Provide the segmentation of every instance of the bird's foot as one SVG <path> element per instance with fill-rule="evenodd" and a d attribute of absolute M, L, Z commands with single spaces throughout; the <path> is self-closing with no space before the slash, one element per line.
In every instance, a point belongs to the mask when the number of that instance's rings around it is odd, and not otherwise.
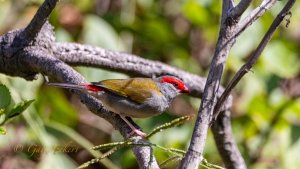
<path fill-rule="evenodd" d="M 146 134 L 135 127 L 127 120 L 125 116 L 120 115 L 120 116 L 128 125 L 132 131 L 128 134 L 128 138 L 129 137 L 136 135 L 141 136 L 143 138 L 147 137 L 146 136 Z"/>
<path fill-rule="evenodd" d="M 135 128 L 136 129 L 132 129 L 132 130 L 128 135 L 128 137 L 131 137 L 135 135 L 142 136 L 140 137 L 144 138 L 148 135 L 147 134 Z"/>

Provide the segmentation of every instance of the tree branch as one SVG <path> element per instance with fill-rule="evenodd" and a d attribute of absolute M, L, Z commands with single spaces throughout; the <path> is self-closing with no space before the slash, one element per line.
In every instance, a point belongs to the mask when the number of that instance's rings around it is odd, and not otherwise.
<path fill-rule="evenodd" d="M 45 0 L 44 2 L 38 10 L 29 24 L 28 24 L 26 28 L 21 31 L 16 31 L 13 33 L 18 33 L 17 36 L 7 36 L 3 37 L 6 38 L 15 37 L 12 39 L 3 39 L 6 40 L 1 42 L 10 41 L 9 45 L 6 44 L 2 47 L 4 47 L 2 51 L 4 56 L 9 57 L 11 57 L 23 49 L 23 48 L 33 42 L 38 35 L 43 26 L 47 21 L 47 19 L 50 14 L 55 7 L 58 1 L 59 0 Z M 28 77 L 24 77 L 28 80 L 32 80 L 36 77 L 33 75 L 29 75 Z"/>
<path fill-rule="evenodd" d="M 201 104 L 199 110 L 194 129 L 191 142 L 187 152 L 185 156 L 180 165 L 180 168 L 197 168 L 202 159 L 202 156 L 209 126 L 212 117 L 213 109 L 216 99 L 216 93 L 218 92 L 220 81 L 223 71 L 225 63 L 231 48 L 235 42 L 236 21 L 232 22 L 227 18 L 228 10 L 233 7 L 232 1 L 227 0 L 223 1 L 221 25 L 219 34 L 219 38 L 216 46 L 215 51 L 205 86 Z"/>
<path fill-rule="evenodd" d="M 231 11 L 229 15 L 231 16 L 229 17 L 237 18 L 241 16 L 249 6 L 252 1 L 253 0 L 241 0 L 238 5 L 234 7 Z"/>
<path fill-rule="evenodd" d="M 255 9 L 247 16 L 238 24 L 238 28 L 236 36 L 238 36 L 240 34 L 248 27 L 264 14 L 267 11 L 278 1 L 276 0 L 264 0 L 260 5 L 260 6 Z"/>
<path fill-rule="evenodd" d="M 34 39 L 38 34 L 42 27 L 44 25 L 48 18 L 50 14 L 53 10 L 55 7 L 58 1 L 59 0 L 45 0 L 43 4 L 40 7 L 29 24 L 27 26 L 22 33 L 22 38 L 28 42 L 34 40 Z"/>
<path fill-rule="evenodd" d="M 212 130 L 214 137 L 215 142 L 219 152 L 225 164 L 226 168 L 231 169 L 247 169 L 247 167 L 244 160 L 241 155 L 235 142 L 232 133 L 231 126 L 230 111 L 226 111 L 221 113 L 216 122 L 217 123 L 213 123 Z"/>
<path fill-rule="evenodd" d="M 234 1 L 232 0 L 223 0 L 222 10 L 222 14 L 223 16 L 227 16 L 230 10 L 234 8 Z"/>
<path fill-rule="evenodd" d="M 270 40 L 272 36 L 286 15 L 288 15 L 291 8 L 294 4 L 296 0 L 289 0 L 277 16 L 273 22 L 257 48 L 247 62 L 240 69 L 229 83 L 222 95 L 218 100 L 215 107 L 214 112 L 214 119 L 215 121 L 219 113 L 223 103 L 227 98 L 230 94 L 233 89 L 238 83 L 241 79 L 252 67 L 254 65 L 264 49 Z"/>

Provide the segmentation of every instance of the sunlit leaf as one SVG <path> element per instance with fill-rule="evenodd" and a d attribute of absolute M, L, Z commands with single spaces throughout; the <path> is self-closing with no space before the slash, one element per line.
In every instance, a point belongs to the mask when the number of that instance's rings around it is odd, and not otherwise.
<path fill-rule="evenodd" d="M 0 135 L 5 135 L 6 133 L 6 129 L 2 127 L 0 127 Z"/>

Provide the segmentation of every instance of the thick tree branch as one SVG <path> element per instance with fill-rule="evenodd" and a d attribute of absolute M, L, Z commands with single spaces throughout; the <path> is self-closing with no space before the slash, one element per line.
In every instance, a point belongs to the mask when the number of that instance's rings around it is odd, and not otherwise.
<path fill-rule="evenodd" d="M 3 39 L 6 40 L 1 42 L 6 42 L 6 41 L 10 42 L 9 45 L 5 44 L 6 45 L 2 46 L 3 49 L 1 53 L 7 57 L 11 57 L 21 50 L 26 46 L 33 42 L 38 35 L 43 26 L 47 21 L 47 19 L 50 14 L 55 7 L 58 1 L 59 0 L 45 0 L 41 7 L 38 10 L 31 21 L 25 29 L 21 31 L 17 31 L 13 32 L 16 34 L 17 32 L 17 36 L 10 36 L 0 37 L 3 38 L 8 38 L 13 37 L 13 39 Z M 27 77 L 21 76 L 28 80 L 32 80 L 36 77 L 33 75 L 28 75 Z"/>
<path fill-rule="evenodd" d="M 232 0 L 223 0 L 222 10 L 222 14 L 223 16 L 226 15 L 227 16 L 230 10 L 234 8 L 234 1 Z"/>
<path fill-rule="evenodd" d="M 229 15 L 231 16 L 229 17 L 237 18 L 241 16 L 249 6 L 251 4 L 252 0 L 241 0 L 238 5 L 234 7 L 231 11 Z"/>
<path fill-rule="evenodd" d="M 226 111 L 221 113 L 220 116 L 217 121 L 213 124 L 212 129 L 216 145 L 223 160 L 227 169 L 247 169 L 247 167 L 244 160 L 241 155 L 235 142 L 232 133 L 231 126 L 230 111 Z"/>
<path fill-rule="evenodd" d="M 214 120 L 216 119 L 219 113 L 223 103 L 227 98 L 230 94 L 233 89 L 238 83 L 245 74 L 250 71 L 250 70 L 255 63 L 270 40 L 272 36 L 286 15 L 288 15 L 291 8 L 294 4 L 296 0 L 289 0 L 287 3 L 277 16 L 273 22 L 257 48 L 247 62 L 240 69 L 229 83 L 222 95 L 218 100 L 215 107 L 214 112 Z"/>
<path fill-rule="evenodd" d="M 223 1 L 221 25 L 218 40 L 213 58 L 202 98 L 202 101 L 199 110 L 190 145 L 186 154 L 180 165 L 180 168 L 186 168 L 190 169 L 193 168 L 197 168 L 202 159 L 202 156 L 209 126 L 212 117 L 213 109 L 216 99 L 216 93 L 218 92 L 220 81 L 223 71 L 225 63 L 231 48 L 235 42 L 234 33 L 235 35 L 236 25 L 237 21 L 232 22 L 228 20 L 228 10 L 233 7 L 232 1 L 227 0 Z"/>

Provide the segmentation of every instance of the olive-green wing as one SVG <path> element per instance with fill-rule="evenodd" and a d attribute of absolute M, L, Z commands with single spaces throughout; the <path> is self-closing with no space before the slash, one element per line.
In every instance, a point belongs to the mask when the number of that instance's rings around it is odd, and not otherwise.
<path fill-rule="evenodd" d="M 129 98 L 131 100 L 138 103 L 142 103 L 154 93 L 152 92 L 157 92 L 157 94 L 161 94 L 160 91 L 159 87 L 157 85 L 152 79 L 148 78 L 132 78 L 128 79 L 118 79 L 104 80 L 97 83 L 92 83 L 92 84 L 100 86 L 118 95 Z"/>

